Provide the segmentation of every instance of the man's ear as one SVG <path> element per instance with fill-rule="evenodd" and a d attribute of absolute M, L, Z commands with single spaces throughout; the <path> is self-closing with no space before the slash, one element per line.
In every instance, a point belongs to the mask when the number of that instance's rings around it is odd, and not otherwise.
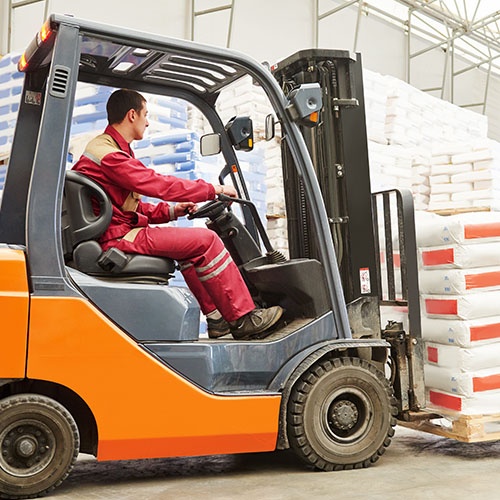
<path fill-rule="evenodd" d="M 127 119 L 131 122 L 135 121 L 137 113 L 136 112 L 132 107 L 127 113 L 126 116 Z"/>

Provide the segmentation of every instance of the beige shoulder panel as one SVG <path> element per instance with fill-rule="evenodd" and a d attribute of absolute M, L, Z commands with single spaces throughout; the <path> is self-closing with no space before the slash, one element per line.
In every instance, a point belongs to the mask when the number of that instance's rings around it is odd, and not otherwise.
<path fill-rule="evenodd" d="M 116 152 L 120 150 L 113 138 L 107 134 L 101 134 L 89 142 L 83 154 L 91 160 L 101 166 L 101 159 L 108 154 Z"/>

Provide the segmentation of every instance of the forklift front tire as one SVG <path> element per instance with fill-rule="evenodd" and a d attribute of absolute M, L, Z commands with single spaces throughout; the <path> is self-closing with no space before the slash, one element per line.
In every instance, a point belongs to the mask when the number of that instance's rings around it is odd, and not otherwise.
<path fill-rule="evenodd" d="M 397 409 L 392 389 L 386 378 L 375 366 L 364 360 L 357 358 L 336 358 L 319 362 L 304 373 L 294 387 L 288 405 L 288 437 L 291 447 L 301 459 L 318 470 L 329 471 L 367 467 L 376 462 L 390 444 L 396 422 Z"/>
<path fill-rule="evenodd" d="M 60 404 L 51 398 L 34 394 L 21 394 L 8 397 L 0 401 L 0 498 L 16 499 L 37 497 L 50 491 L 59 485 L 67 476 L 73 467 L 79 453 L 79 435 L 77 426 L 71 414 Z"/>

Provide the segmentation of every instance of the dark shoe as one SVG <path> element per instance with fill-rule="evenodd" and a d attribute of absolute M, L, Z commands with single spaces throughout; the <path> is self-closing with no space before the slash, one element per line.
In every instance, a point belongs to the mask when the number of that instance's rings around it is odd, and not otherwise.
<path fill-rule="evenodd" d="M 275 306 L 265 309 L 255 309 L 234 322 L 230 322 L 231 333 L 235 339 L 240 340 L 250 339 L 259 336 L 259 338 L 263 338 L 269 334 L 266 331 L 274 325 L 275 325 L 282 315 L 283 309 L 279 306 Z M 266 335 L 262 335 L 265 331 L 266 333 Z"/>
<path fill-rule="evenodd" d="M 207 317 L 207 331 L 209 338 L 215 339 L 221 337 L 230 333 L 230 328 L 229 323 L 222 317 L 216 320 Z"/>

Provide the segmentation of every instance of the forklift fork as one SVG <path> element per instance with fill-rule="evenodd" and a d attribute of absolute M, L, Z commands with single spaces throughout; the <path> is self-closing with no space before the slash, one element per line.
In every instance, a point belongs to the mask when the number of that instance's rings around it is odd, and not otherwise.
<path fill-rule="evenodd" d="M 399 403 L 399 418 L 403 420 L 411 420 L 411 412 L 417 412 L 425 406 L 425 393 L 423 363 L 424 350 L 421 332 L 417 252 L 413 199 L 410 191 L 393 189 L 372 194 L 372 204 L 377 261 L 377 275 L 381 307 L 400 307 L 408 311 L 407 329 L 402 321 L 389 321 L 382 333 L 383 338 L 391 345 L 391 377 L 395 393 Z"/>

